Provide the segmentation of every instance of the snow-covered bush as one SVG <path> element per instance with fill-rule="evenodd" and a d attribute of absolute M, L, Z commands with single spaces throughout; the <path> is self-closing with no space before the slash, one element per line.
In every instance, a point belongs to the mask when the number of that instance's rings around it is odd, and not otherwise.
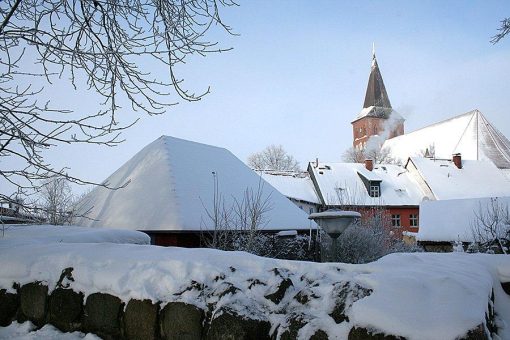
<path fill-rule="evenodd" d="M 336 245 L 334 245 L 330 237 L 324 233 L 321 236 L 321 247 L 322 257 L 334 262 L 353 263 L 358 264 L 372 262 L 390 253 L 403 252 L 411 252 L 422 251 L 417 245 L 409 245 L 403 242 L 402 237 L 402 229 L 391 226 L 391 220 L 388 212 L 381 208 L 374 208 L 362 213 L 362 219 L 345 230 L 336 241 Z"/>

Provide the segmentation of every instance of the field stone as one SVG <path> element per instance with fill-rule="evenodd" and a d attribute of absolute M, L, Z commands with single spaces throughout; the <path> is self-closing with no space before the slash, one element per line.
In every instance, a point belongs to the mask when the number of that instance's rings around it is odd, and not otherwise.
<path fill-rule="evenodd" d="M 47 300 L 48 287 L 38 282 L 24 284 L 19 290 L 20 298 L 20 305 L 22 314 L 29 320 L 33 322 L 36 326 L 40 326 L 44 325 L 46 317 L 47 305 Z"/>
<path fill-rule="evenodd" d="M 405 340 L 405 338 L 398 336 L 390 335 L 386 335 L 375 330 L 369 330 L 365 328 L 357 328 L 353 327 L 350 331 L 348 336 L 348 340 Z"/>
<path fill-rule="evenodd" d="M 299 331 L 305 324 L 300 317 L 292 316 L 290 317 L 288 329 L 284 331 L 281 335 L 280 340 L 290 340 L 297 339 Z"/>
<path fill-rule="evenodd" d="M 121 331 L 120 326 L 120 320 L 123 308 L 123 304 L 119 298 L 106 293 L 95 293 L 88 296 L 86 302 L 84 312 L 83 324 L 85 332 L 91 332 L 97 334 L 106 339 L 115 339 L 120 338 Z"/>
<path fill-rule="evenodd" d="M 49 322 L 61 330 L 67 332 L 77 330 L 80 328 L 80 324 L 83 308 L 83 294 L 75 292 L 71 289 L 56 288 L 50 296 L 49 305 Z"/>
<path fill-rule="evenodd" d="M 159 306 L 153 303 L 149 300 L 137 300 L 133 299 L 128 302 L 124 315 L 124 326 L 125 336 L 127 340 L 136 339 L 145 339 L 149 340 L 157 338 L 157 318 Z"/>
<path fill-rule="evenodd" d="M 503 289 L 506 294 L 510 295 L 510 282 L 501 282 L 501 285 Z"/>
<path fill-rule="evenodd" d="M 211 321 L 206 337 L 207 340 L 261 340 L 270 339 L 269 333 L 271 327 L 269 322 L 265 321 L 250 319 L 239 315 L 229 310 L 223 310 L 222 314 Z"/>
<path fill-rule="evenodd" d="M 274 293 L 266 295 L 265 298 L 269 300 L 270 300 L 276 304 L 280 303 L 284 297 L 287 291 L 293 284 L 292 280 L 288 278 L 286 278 L 280 282 L 277 289 Z"/>
<path fill-rule="evenodd" d="M 353 303 L 365 297 L 370 295 L 372 291 L 357 284 L 352 284 L 349 282 L 343 282 L 339 287 L 335 289 L 336 299 L 335 305 L 331 313 L 329 314 L 337 324 L 347 321 L 348 322 L 349 320 L 346 314 L 345 315 L 347 309 L 350 308 Z"/>
<path fill-rule="evenodd" d="M 164 339 L 179 339 L 188 340 L 201 339 L 202 335 L 202 331 L 203 311 L 194 306 L 180 302 L 170 302 L 161 311 L 160 321 L 161 337 Z"/>
<path fill-rule="evenodd" d="M 484 324 L 480 324 L 479 326 L 469 331 L 466 336 L 461 338 L 461 340 L 486 340 L 490 339 L 485 330 Z"/>
<path fill-rule="evenodd" d="M 329 339 L 328 335 L 324 331 L 319 329 L 310 337 L 310 340 L 327 340 Z"/>
<path fill-rule="evenodd" d="M 5 327 L 9 325 L 15 317 L 17 311 L 19 306 L 19 299 L 17 294 L 9 293 L 3 288 L 0 292 L 0 326 Z"/>

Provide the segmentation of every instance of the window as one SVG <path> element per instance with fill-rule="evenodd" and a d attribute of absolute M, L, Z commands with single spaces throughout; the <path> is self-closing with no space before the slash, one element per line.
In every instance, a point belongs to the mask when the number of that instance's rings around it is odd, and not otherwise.
<path fill-rule="evenodd" d="M 418 227 L 418 215 L 416 214 L 410 214 L 410 218 L 409 216 L 410 222 L 410 226 L 414 227 Z"/>
<path fill-rule="evenodd" d="M 309 212 L 311 215 L 314 211 L 314 208 L 312 207 L 313 208 L 309 208 Z"/>
<path fill-rule="evenodd" d="M 392 214 L 391 220 L 392 222 L 392 226 L 395 227 L 400 227 L 401 225 L 401 219 L 399 214 Z"/>
<path fill-rule="evenodd" d="M 370 188 L 369 195 L 372 197 L 380 197 L 380 187 L 377 185 L 371 185 Z"/>

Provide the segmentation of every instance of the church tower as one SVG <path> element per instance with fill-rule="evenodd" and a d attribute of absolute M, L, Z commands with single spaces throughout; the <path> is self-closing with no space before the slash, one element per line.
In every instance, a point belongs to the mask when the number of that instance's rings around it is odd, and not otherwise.
<path fill-rule="evenodd" d="M 368 82 L 363 108 L 354 121 L 350 122 L 353 126 L 353 146 L 357 148 L 364 148 L 370 138 L 381 145 L 386 140 L 404 134 L 404 120 L 397 112 L 393 110 L 385 88 L 382 76 L 378 66 L 375 54 L 375 49 L 373 49 L 371 70 Z"/>

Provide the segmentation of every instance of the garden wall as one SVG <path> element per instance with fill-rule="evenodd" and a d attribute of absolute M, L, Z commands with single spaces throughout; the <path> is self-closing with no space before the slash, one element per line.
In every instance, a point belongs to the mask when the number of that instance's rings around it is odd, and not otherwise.
<path fill-rule="evenodd" d="M 76 292 L 60 283 L 49 295 L 49 287 L 40 282 L 33 282 L 21 286 L 15 285 L 16 293 L 9 293 L 4 289 L 0 291 L 0 326 L 6 326 L 16 320 L 20 322 L 30 321 L 39 327 L 49 323 L 64 332 L 78 331 L 95 334 L 105 339 L 281 339 L 296 339 L 301 328 L 305 325 L 300 316 L 292 313 L 287 315 L 283 314 L 273 316 L 286 318 L 288 326 L 283 332 L 271 328 L 271 322 L 263 319 L 252 319 L 239 315 L 228 307 L 215 310 L 214 315 L 209 311 L 200 309 L 195 306 L 181 302 L 156 302 L 132 299 L 125 303 L 115 296 L 99 292 L 91 294 L 86 297 L 80 292 Z M 345 281 L 339 286 L 335 308 L 329 316 L 338 324 L 349 320 L 344 311 L 355 301 L 370 295 L 371 291 Z M 485 323 L 470 331 L 463 339 L 489 339 L 487 334 L 495 331 L 493 305 L 491 301 Z M 403 337 L 381 334 L 377 330 L 353 327 L 348 334 L 348 340 L 375 339 L 406 339 Z M 288 289 L 293 284 L 291 280 L 287 279 L 281 281 L 276 291 L 265 298 L 277 304 L 282 300 Z M 315 297 L 300 291 L 294 298 L 298 303 L 305 304 Z M 328 339 L 327 333 L 320 329 L 306 338 L 318 340 Z M 62 271 L 62 276 L 72 280 L 72 267 Z M 234 293 L 227 290 L 221 294 Z"/>

